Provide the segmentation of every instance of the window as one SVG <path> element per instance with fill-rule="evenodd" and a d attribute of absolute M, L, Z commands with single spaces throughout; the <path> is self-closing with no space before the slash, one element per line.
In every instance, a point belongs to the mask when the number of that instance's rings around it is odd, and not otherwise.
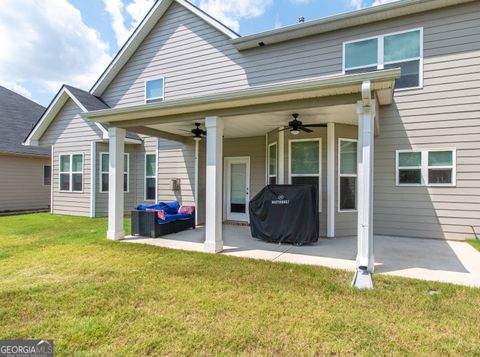
<path fill-rule="evenodd" d="M 339 139 L 339 146 L 338 150 L 339 160 L 338 166 L 339 172 L 338 207 L 339 211 L 353 211 L 357 209 L 356 203 L 357 173 L 357 140 L 351 139 Z"/>
<path fill-rule="evenodd" d="M 434 150 L 412 151 L 402 150 L 397 152 L 397 165 L 396 174 L 397 185 L 408 186 L 420 186 L 424 185 L 433 186 L 454 186 L 456 183 L 456 153 L 455 149 L 436 149 Z"/>
<path fill-rule="evenodd" d="M 156 171 L 157 173 L 156 164 L 156 154 L 146 154 L 145 159 L 145 200 L 156 200 Z"/>
<path fill-rule="evenodd" d="M 51 184 L 51 166 L 49 165 L 44 165 L 43 168 L 43 185 L 48 186 L 52 185 Z"/>
<path fill-rule="evenodd" d="M 108 192 L 109 186 L 109 154 L 104 152 L 100 153 L 100 159 L 101 163 L 100 165 L 101 169 L 100 174 L 100 192 Z M 129 192 L 129 154 L 125 152 L 124 157 L 124 188 L 123 186 L 124 192 Z"/>
<path fill-rule="evenodd" d="M 60 155 L 60 191 L 69 192 L 83 192 L 83 154 L 68 154 L 66 155 Z"/>
<path fill-rule="evenodd" d="M 276 184 L 277 180 L 277 142 L 268 145 L 268 183 L 271 184 Z"/>
<path fill-rule="evenodd" d="M 344 43 L 344 73 L 351 73 L 363 72 L 400 67 L 401 69 L 401 78 L 397 79 L 396 84 L 396 89 L 407 88 L 416 88 L 422 86 L 423 48 L 422 37 L 423 39 L 423 29 L 416 29 L 409 31 L 383 35 L 377 37 Z"/>
<path fill-rule="evenodd" d="M 145 83 L 145 103 L 159 102 L 164 100 L 164 78 L 158 78 L 160 79 L 147 80 Z"/>
<path fill-rule="evenodd" d="M 319 203 L 321 202 L 320 198 L 321 162 L 320 164 L 321 152 L 320 154 L 321 146 L 321 139 L 299 139 L 297 140 L 289 140 L 289 164 L 290 184 L 310 184 L 314 186 L 319 194 Z M 320 203 L 318 207 L 322 207 Z"/>

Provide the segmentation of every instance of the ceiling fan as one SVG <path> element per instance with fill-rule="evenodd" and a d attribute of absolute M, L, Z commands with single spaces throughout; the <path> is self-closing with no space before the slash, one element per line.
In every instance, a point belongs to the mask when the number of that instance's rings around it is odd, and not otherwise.
<path fill-rule="evenodd" d="M 290 130 L 291 134 L 293 135 L 297 135 L 302 131 L 308 133 L 312 133 L 313 131 L 308 128 L 319 127 L 327 127 L 327 124 L 303 124 L 302 121 L 298 120 L 299 114 L 297 113 L 292 114 L 292 115 L 294 119 L 288 123 L 288 127 L 278 130 L 281 131 Z"/>
<path fill-rule="evenodd" d="M 193 137 L 194 140 L 196 141 L 200 141 L 202 138 L 202 136 L 206 136 L 207 132 L 204 130 L 200 129 L 200 123 L 195 123 L 195 125 L 196 127 L 190 131 L 194 136 Z"/>

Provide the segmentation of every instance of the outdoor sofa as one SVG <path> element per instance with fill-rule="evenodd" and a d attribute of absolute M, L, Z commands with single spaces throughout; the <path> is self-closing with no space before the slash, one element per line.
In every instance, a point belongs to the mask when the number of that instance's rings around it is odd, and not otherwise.
<path fill-rule="evenodd" d="M 135 210 L 131 212 L 131 225 L 132 235 L 137 236 L 142 236 L 154 238 L 169 234 L 178 232 L 192 228 L 195 229 L 195 207 L 191 206 L 181 206 L 179 202 L 175 201 L 171 202 L 160 202 L 156 204 L 148 205 L 138 205 Z"/>

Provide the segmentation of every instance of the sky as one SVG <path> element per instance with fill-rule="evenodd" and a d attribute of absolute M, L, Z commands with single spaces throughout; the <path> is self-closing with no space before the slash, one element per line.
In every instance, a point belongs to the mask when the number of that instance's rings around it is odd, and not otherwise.
<path fill-rule="evenodd" d="M 71 85 L 88 91 L 156 0 L 2 0 L 2 9 L 0 13 L 0 84 L 41 104 L 47 106 L 63 83 Z M 234 30 L 242 35 L 246 35 L 297 23 L 300 16 L 304 16 L 306 21 L 385 3 L 393 0 L 190 0 L 196 5 Z"/>

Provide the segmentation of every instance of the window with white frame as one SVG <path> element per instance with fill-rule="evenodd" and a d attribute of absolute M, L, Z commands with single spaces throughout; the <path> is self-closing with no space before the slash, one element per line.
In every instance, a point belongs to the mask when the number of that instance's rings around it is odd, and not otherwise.
<path fill-rule="evenodd" d="M 396 181 L 397 185 L 406 186 L 452 186 L 456 185 L 456 149 L 435 149 L 433 150 L 420 150 L 416 151 L 410 150 L 401 150 L 397 151 L 396 164 Z"/>
<path fill-rule="evenodd" d="M 276 142 L 268 145 L 268 183 L 271 184 L 276 184 L 277 182 L 277 144 Z"/>
<path fill-rule="evenodd" d="M 159 102 L 164 100 L 164 79 L 163 77 L 155 79 L 149 80 L 148 79 L 145 83 L 145 103 Z"/>
<path fill-rule="evenodd" d="M 156 158 L 156 154 L 146 154 L 145 159 L 145 200 L 156 200 L 156 175 L 157 169 Z"/>
<path fill-rule="evenodd" d="M 49 165 L 44 165 L 43 168 L 43 185 L 48 186 L 52 185 L 51 184 L 51 166 Z"/>
<path fill-rule="evenodd" d="M 314 186 L 319 194 L 320 196 L 321 164 L 321 139 L 298 139 L 298 140 L 289 140 L 289 178 L 291 184 L 309 184 Z M 319 206 L 321 209 L 321 204 Z"/>
<path fill-rule="evenodd" d="M 353 73 L 401 67 L 401 77 L 396 80 L 396 88 L 416 88 L 422 86 L 423 49 L 423 29 L 417 29 L 395 33 L 382 35 L 366 39 L 347 42 L 344 43 L 344 73 Z"/>
<path fill-rule="evenodd" d="M 60 166 L 59 175 L 60 181 L 60 191 L 67 192 L 83 192 L 83 154 L 63 154 L 59 156 Z"/>
<path fill-rule="evenodd" d="M 108 192 L 109 188 L 109 154 L 103 151 L 100 155 L 100 166 L 101 170 L 100 175 L 100 192 Z M 123 184 L 124 192 L 129 192 L 129 154 L 125 152 L 124 157 L 124 182 Z"/>
<path fill-rule="evenodd" d="M 356 203 L 357 181 L 357 140 L 351 139 L 339 139 L 338 150 L 339 159 L 338 166 L 339 174 L 338 207 L 339 211 L 353 211 L 357 209 Z"/>

